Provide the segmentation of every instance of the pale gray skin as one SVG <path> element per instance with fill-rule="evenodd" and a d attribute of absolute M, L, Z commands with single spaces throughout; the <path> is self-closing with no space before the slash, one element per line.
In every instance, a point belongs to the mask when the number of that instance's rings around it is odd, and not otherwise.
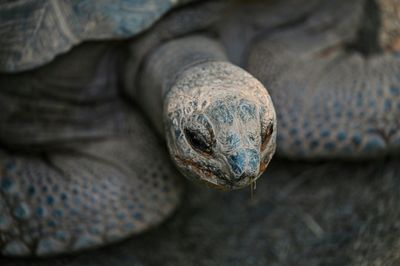
<path fill-rule="evenodd" d="M 184 175 L 192 179 L 199 180 L 215 187 L 229 190 L 244 187 L 256 181 L 266 168 L 275 151 L 276 125 L 275 111 L 270 98 L 262 84 L 241 69 L 228 63 L 218 62 L 197 64 L 184 72 L 166 97 L 164 109 L 167 141 L 171 156 Z M 207 143 L 209 151 L 199 151 L 188 139 L 191 132 L 201 137 Z"/>
<path fill-rule="evenodd" d="M 142 80 L 146 85 L 146 90 L 135 96 L 146 111 L 161 135 L 165 133 L 170 154 L 181 172 L 187 177 L 224 190 L 229 190 L 244 187 L 256 181 L 265 169 L 275 151 L 276 127 L 276 117 L 273 105 L 267 91 L 261 83 L 241 68 L 228 63 L 223 47 L 216 41 L 201 35 L 196 35 L 171 41 L 161 46 L 148 57 L 148 64 L 144 65 Z M 189 134 L 200 138 L 206 145 L 207 151 L 201 150 L 192 143 Z M 156 102 L 160 100 L 152 95 L 165 95 L 163 105 Z M 164 106 L 164 110 L 160 109 L 155 111 L 153 106 Z"/>
<path fill-rule="evenodd" d="M 4 255 L 21 256 L 34 255 L 43 256 L 76 251 L 103 245 L 143 231 L 163 221 L 177 206 L 181 190 L 171 160 L 186 177 L 223 189 L 229 190 L 253 184 L 267 166 L 275 150 L 275 136 L 279 155 L 295 158 L 355 158 L 385 155 L 397 151 L 399 146 L 400 88 L 400 59 L 393 50 L 366 57 L 343 47 L 355 40 L 363 18 L 363 1 L 287 0 L 268 5 L 263 1 L 229 3 L 213 1 L 192 6 L 175 11 L 154 25 L 151 30 L 122 44 L 106 43 L 83 44 L 42 67 L 21 73 L 0 75 L 0 105 L 4 107 L 0 115 L 0 139 L 5 148 L 0 154 L 0 250 Z M 171 157 L 169 161 L 157 136 L 166 138 Z M 140 112 L 125 100 L 136 102 L 151 122 L 151 128 Z"/>

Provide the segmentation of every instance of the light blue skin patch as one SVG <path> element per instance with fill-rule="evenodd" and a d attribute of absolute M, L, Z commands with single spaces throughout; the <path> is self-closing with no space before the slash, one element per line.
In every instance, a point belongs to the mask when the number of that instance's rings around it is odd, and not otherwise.
<path fill-rule="evenodd" d="M 213 105 L 209 107 L 206 113 L 210 120 L 213 126 L 217 140 L 217 146 L 220 151 L 218 154 L 223 154 L 234 179 L 240 179 L 245 176 L 256 176 L 259 170 L 260 160 L 261 132 L 259 112 L 256 106 L 252 103 L 243 99 L 239 100 L 232 97 L 225 100 L 227 101 L 216 101 Z M 260 132 L 254 132 L 247 130 L 252 129 L 259 128 Z"/>
<path fill-rule="evenodd" d="M 235 154 L 228 157 L 228 163 L 229 163 L 232 170 L 235 175 L 236 178 L 239 178 L 242 174 L 244 171 L 246 160 L 246 155 L 244 151 L 242 150 Z"/>
<path fill-rule="evenodd" d="M 5 177 L 1 180 L 0 185 L 2 189 L 2 190 L 6 192 L 11 190 L 12 189 L 14 185 L 14 181 L 10 178 L 6 176 L 7 177 Z"/>
<path fill-rule="evenodd" d="M 371 139 L 365 144 L 366 145 L 362 148 L 366 151 L 368 151 L 370 152 L 384 150 L 386 146 L 386 143 L 380 138 L 376 137 Z"/>
<path fill-rule="evenodd" d="M 226 144 L 228 148 L 233 150 L 239 147 L 241 140 L 240 141 L 240 136 L 236 133 L 233 132 L 229 134 L 228 135 L 226 138 Z"/>
<path fill-rule="evenodd" d="M 241 150 L 240 150 L 235 154 L 228 157 L 228 162 L 236 178 L 240 179 L 242 175 L 245 175 L 250 176 L 256 174 L 258 171 L 259 164 L 260 162 L 259 153 L 257 150 L 251 149 L 243 149 Z"/>
<path fill-rule="evenodd" d="M 390 99 L 385 99 L 384 102 L 384 111 L 386 112 L 390 112 L 392 108 L 392 100 Z"/>
<path fill-rule="evenodd" d="M 213 106 L 211 112 L 209 112 L 212 119 L 219 124 L 219 123 L 223 124 L 232 125 L 233 123 L 234 118 L 231 106 L 227 106 L 226 104 L 221 101 L 217 101 Z"/>
<path fill-rule="evenodd" d="M 242 99 L 240 102 L 239 108 L 239 115 L 242 121 L 245 122 L 249 120 L 253 120 L 256 119 L 256 106 L 253 104 L 247 101 Z"/>
<path fill-rule="evenodd" d="M 396 96 L 400 95 L 400 85 L 396 86 L 397 85 L 392 85 L 390 88 L 390 92 L 392 96 Z"/>
<path fill-rule="evenodd" d="M 31 214 L 31 211 L 29 207 L 26 203 L 21 203 L 14 209 L 13 213 L 15 217 L 21 220 L 25 220 L 29 218 Z"/>
<path fill-rule="evenodd" d="M 346 132 L 343 131 L 339 131 L 336 136 L 337 140 L 340 141 L 345 141 L 347 139 L 347 135 Z"/>

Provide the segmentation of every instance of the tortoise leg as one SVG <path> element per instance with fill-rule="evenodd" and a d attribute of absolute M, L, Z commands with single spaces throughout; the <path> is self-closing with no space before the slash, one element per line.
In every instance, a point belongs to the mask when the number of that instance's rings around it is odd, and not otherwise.
<path fill-rule="evenodd" d="M 12 154 L 4 151 L 0 152 L 0 250 L 3 255 L 20 256 L 33 255 L 42 256 L 73 252 L 106 244 L 145 230 L 163 221 L 174 209 L 179 202 L 180 187 L 176 179 L 178 175 L 168 160 L 158 140 L 142 118 L 134 110 L 129 117 L 131 128 L 128 134 L 68 145 L 64 145 L 62 149 L 45 152 L 40 155 L 28 155 Z"/>
<path fill-rule="evenodd" d="M 277 112 L 278 126 L 277 152 L 288 157 L 343 157 L 370 157 L 399 151 L 400 145 L 400 55 L 395 53 L 383 52 L 367 55 L 348 47 L 357 36 L 357 24 L 355 23 L 358 11 L 354 9 L 346 11 L 346 6 L 337 6 L 336 20 L 331 17 L 330 27 L 322 25 L 321 16 L 316 18 L 311 17 L 301 25 L 277 32 L 264 37 L 253 46 L 248 59 L 248 71 L 259 78 L 269 90 Z"/>

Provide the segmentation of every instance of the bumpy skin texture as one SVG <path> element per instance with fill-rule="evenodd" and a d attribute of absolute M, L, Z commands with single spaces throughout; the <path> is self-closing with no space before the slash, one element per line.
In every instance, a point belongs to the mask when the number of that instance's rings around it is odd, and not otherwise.
<path fill-rule="evenodd" d="M 177 204 L 180 189 L 173 179 L 176 173 L 166 160 L 164 152 L 140 115 L 120 99 L 120 79 L 124 79 L 125 95 L 136 97 L 144 95 L 147 114 L 159 129 L 163 110 L 160 101 L 165 103 L 164 115 L 168 141 L 174 159 L 184 173 L 220 187 L 237 188 L 253 182 L 268 163 L 275 148 L 275 136 L 278 136 L 277 150 L 281 155 L 298 158 L 374 156 L 397 150 L 399 146 L 399 56 L 391 52 L 366 56 L 349 48 L 357 37 L 357 30 L 362 24 L 362 0 L 327 0 L 291 1 L 275 1 L 268 6 L 262 2 L 236 1 L 221 13 L 213 11 L 214 3 L 178 11 L 132 42 L 128 62 L 121 65 L 117 55 L 125 49 L 108 50 L 110 43 L 103 49 L 95 44 L 84 45 L 45 67 L 30 72 L 0 76 L 1 92 L 0 100 L 5 107 L 0 117 L 0 140 L 10 151 L 0 153 L 0 251 L 8 255 L 43 255 L 74 251 L 107 243 L 144 230 L 165 218 Z M 220 61 L 219 52 L 201 55 L 206 48 L 187 54 L 192 64 L 175 64 L 176 53 L 169 54 L 162 67 L 149 68 L 150 76 L 143 68 L 160 45 L 175 38 L 201 31 L 207 32 L 212 38 L 222 40 L 228 59 L 242 66 L 268 87 L 277 110 L 278 124 L 268 95 L 257 80 L 242 69 Z M 199 140 L 188 141 L 187 129 L 215 136 L 201 150 L 206 156 L 194 152 Z M 158 108 L 150 108 L 148 102 L 158 102 Z M 153 78 L 140 80 L 140 74 Z M 289 10 L 290 3 L 300 7 Z M 210 142 L 214 153 L 208 152 Z M 10 64 L 7 69 L 19 68 Z"/>
<path fill-rule="evenodd" d="M 248 69 L 269 88 L 278 116 L 278 153 L 295 158 L 351 158 L 373 157 L 399 151 L 400 141 L 400 56 L 392 52 L 364 55 L 357 51 L 347 49 L 346 45 L 354 41 L 357 33 L 356 28 L 351 26 L 360 23 L 360 5 L 342 3 L 334 13 L 326 9 L 306 19 L 302 24 L 270 34 L 254 43 L 248 59 Z M 327 33 L 324 29 L 324 25 L 333 27 Z M 321 16 L 327 20 L 322 21 Z M 336 13 L 342 13 L 339 17 Z"/>
<path fill-rule="evenodd" d="M 121 105 L 121 100 L 117 89 L 118 85 L 118 77 L 115 71 L 118 67 L 116 48 L 111 45 L 102 43 L 78 47 L 66 55 L 59 56 L 55 61 L 43 67 L 31 71 L 9 75 L 0 73 L 1 92 L 0 102 L 2 109 L 0 116 L 0 139 L 3 145 L 13 150 L 26 147 L 43 146 L 59 145 L 75 139 L 85 139 L 111 137 L 116 133 L 128 130 L 132 125 L 122 122 L 128 119 L 127 113 Z"/>
<path fill-rule="evenodd" d="M 204 182 L 212 186 L 228 189 L 240 188 L 252 183 L 263 173 L 275 151 L 276 125 L 276 118 L 271 99 L 262 84 L 238 67 L 225 62 L 199 63 L 183 72 L 166 96 L 164 110 L 165 116 L 164 121 L 167 140 L 171 155 L 175 160 L 178 166 L 187 177 Z M 198 133 L 205 138 L 206 143 L 210 143 L 210 154 L 196 151 L 189 143 L 187 130 Z"/>
<path fill-rule="evenodd" d="M 97 140 L 71 143 L 65 149 L 43 152 L 42 156 L 0 153 L 0 249 L 3 255 L 20 256 L 32 255 L 43 256 L 67 252 L 72 252 L 94 247 L 119 240 L 137 232 L 141 232 L 159 223 L 174 210 L 179 200 L 180 186 L 177 180 L 177 172 L 172 166 L 152 131 L 136 111 L 132 111 L 125 122 L 133 124 L 133 129 L 119 136 Z"/>
<path fill-rule="evenodd" d="M 30 71 L 14 74 L 0 73 L 0 101 L 3 107 L 0 117 L 0 143 L 8 149 L 1 151 L 0 166 L 0 253 L 10 256 L 25 256 L 29 255 L 44 256 L 77 251 L 106 244 L 145 230 L 164 220 L 177 206 L 181 189 L 175 178 L 179 175 L 166 157 L 166 151 L 137 110 L 132 110 L 121 97 L 121 77 L 125 47 L 123 43 L 103 43 L 83 44 L 64 55 L 59 56 L 49 64 Z M 27 45 L 28 49 L 40 49 L 32 58 L 27 58 L 20 46 L 14 46 L 18 60 L 4 48 L 0 57 L 6 70 L 18 71 L 41 64 L 62 50 Z M 179 32 L 193 31 L 193 24 L 186 25 L 179 19 L 173 17 L 164 24 L 167 34 L 154 38 L 144 38 L 153 45 L 139 45 L 145 50 L 132 63 L 137 65 L 146 55 L 146 49 L 157 46 L 164 38 L 170 38 Z M 193 8 L 181 15 L 190 18 L 192 13 L 202 15 L 196 20 L 201 24 L 206 21 L 203 17 L 207 12 Z M 144 3 L 142 15 L 153 21 L 157 18 L 150 16 L 145 7 L 151 7 L 150 2 L 125 1 L 128 8 L 131 2 Z M 56 25 L 44 38 L 53 37 L 60 42 Z M 100 37 L 112 33 L 102 27 L 94 27 Z M 137 77 L 136 68 L 131 67 L 126 76 Z M 45 27 L 52 14 L 50 9 L 50 14 L 44 13 Z M 155 10 L 160 12 L 164 5 L 155 5 Z M 43 27 L 38 27 L 38 37 L 42 36 Z M 48 41 L 39 41 L 33 37 L 39 44 L 48 45 Z M 11 32 L 11 34 L 24 34 L 30 31 Z M 98 4 L 88 4 L 87 8 L 93 8 Z M 121 26 L 126 26 L 125 20 L 120 20 Z M 133 15 L 129 9 L 126 19 Z M 112 16 L 116 10 L 107 10 Z M 95 10 L 87 15 L 97 15 Z M 115 24 L 109 23 L 110 28 L 114 29 Z M 144 22 L 136 25 L 146 27 Z M 139 30 L 133 26 L 129 30 Z M 130 86 L 126 91 L 133 91 Z"/>
<path fill-rule="evenodd" d="M 8 149 L 2 151 L 0 157 L 0 253 L 11 256 L 43 256 L 76 251 L 106 244 L 145 230 L 164 220 L 175 208 L 179 202 L 180 186 L 176 179 L 179 175 L 172 166 L 161 143 L 139 111 L 126 104 L 119 96 L 117 72 L 117 54 L 113 45 L 95 44 L 77 48 L 46 66 L 30 72 L 11 75 L 1 74 L 0 79 L 3 89 L 0 93 L 0 101 L 3 107 L 0 117 L 0 140 Z"/>
<path fill-rule="evenodd" d="M 137 93 L 139 103 L 162 135 L 166 134 L 167 142 L 171 157 L 181 171 L 188 178 L 206 183 L 214 187 L 226 190 L 236 189 L 253 184 L 266 168 L 275 150 L 276 126 L 276 118 L 273 106 L 267 91 L 261 83 L 242 69 L 227 62 L 226 56 L 223 48 L 219 42 L 201 34 L 176 39 L 168 42 L 149 55 L 147 61 L 144 65 L 141 77 L 142 88 L 147 88 Z"/>
<path fill-rule="evenodd" d="M 99 0 L 94 3 L 90 1 L 72 0 L 61 1 L 55 0 L 35 0 L 31 1 L 22 0 L 18 1 L 7 1 L 0 3 L 0 25 L 4 25 L 0 30 L 0 48 L 0 71 L 21 71 L 35 68 L 51 61 L 59 54 L 69 50 L 74 46 L 84 41 L 93 40 L 103 40 L 113 38 L 125 38 L 133 36 L 148 28 L 167 11 L 180 3 L 189 1 L 175 0 L 149 0 L 145 1 L 131 0 L 119 0 L 115 1 Z"/>

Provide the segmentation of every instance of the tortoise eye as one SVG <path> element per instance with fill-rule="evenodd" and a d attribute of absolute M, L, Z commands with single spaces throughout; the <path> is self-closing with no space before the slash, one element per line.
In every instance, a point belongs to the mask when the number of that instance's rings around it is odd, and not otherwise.
<path fill-rule="evenodd" d="M 273 128 L 273 123 L 269 123 L 267 127 L 264 131 L 261 136 L 262 137 L 262 141 L 261 150 L 263 150 L 265 149 L 267 144 L 268 144 L 271 137 L 274 129 Z"/>
<path fill-rule="evenodd" d="M 186 138 L 191 146 L 196 150 L 207 154 L 211 154 L 212 152 L 212 148 L 211 144 L 207 141 L 206 137 L 204 136 L 199 132 L 186 128 L 184 131 L 185 133 Z"/>
<path fill-rule="evenodd" d="M 213 130 L 211 125 L 206 116 L 202 114 L 194 114 L 189 117 L 185 124 L 184 131 L 185 136 L 187 141 L 195 151 L 208 155 L 211 155 L 213 147 L 215 144 L 215 139 Z"/>

